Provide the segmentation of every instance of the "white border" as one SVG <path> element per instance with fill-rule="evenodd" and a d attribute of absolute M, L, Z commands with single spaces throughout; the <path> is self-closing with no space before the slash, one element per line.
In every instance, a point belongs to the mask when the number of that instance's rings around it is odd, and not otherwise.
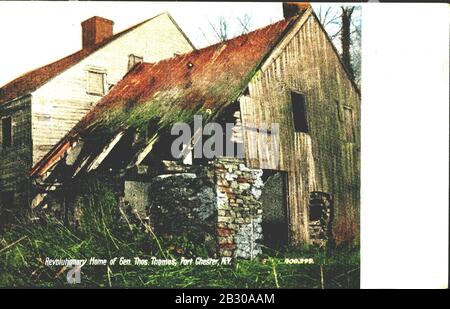
<path fill-rule="evenodd" d="M 362 41 L 362 138 L 361 264 L 361 288 L 446 288 L 448 284 L 448 221 L 449 113 L 449 8 L 447 4 L 382 4 L 368 3 L 363 6 Z"/>

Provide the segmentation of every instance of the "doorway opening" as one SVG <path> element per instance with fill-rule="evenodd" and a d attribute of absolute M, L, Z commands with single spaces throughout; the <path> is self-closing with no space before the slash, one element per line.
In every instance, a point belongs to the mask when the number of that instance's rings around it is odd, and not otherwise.
<path fill-rule="evenodd" d="M 263 213 L 262 223 L 263 237 L 263 245 L 272 249 L 280 249 L 284 247 L 288 244 L 287 194 L 287 173 L 285 172 L 270 170 L 263 170 L 263 174 L 262 179 L 264 183 L 264 186 L 262 190 L 261 198 Z"/>
<path fill-rule="evenodd" d="M 309 221 L 308 226 L 311 243 L 316 244 L 323 247 L 331 236 L 332 208 L 332 198 L 331 194 L 324 192 L 318 191 L 310 192 L 309 211 Z"/>

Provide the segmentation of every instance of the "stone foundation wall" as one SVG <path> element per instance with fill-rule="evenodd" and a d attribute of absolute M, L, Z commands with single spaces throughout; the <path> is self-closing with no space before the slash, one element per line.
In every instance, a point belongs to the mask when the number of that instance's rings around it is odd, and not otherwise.
<path fill-rule="evenodd" d="M 245 166 L 243 160 L 232 158 L 219 158 L 205 165 L 193 166 L 170 162 L 170 166 L 158 173 L 149 169 L 130 178 L 119 176 L 115 178 L 96 176 L 93 185 L 85 184 L 80 192 L 66 192 L 65 203 L 71 214 L 64 215 L 61 192 L 53 192 L 46 200 L 46 204 L 57 217 L 77 226 L 84 225 L 80 220 L 83 205 L 89 205 L 89 200 L 100 186 L 107 186 L 118 199 L 118 203 L 128 209 L 130 205 L 152 228 L 157 236 L 181 236 L 198 245 L 204 245 L 212 256 L 222 256 L 251 259 L 261 253 L 262 229 L 262 208 L 260 199 L 263 182 L 261 178 L 263 173 L 261 169 L 250 169 Z"/>
<path fill-rule="evenodd" d="M 216 196 L 214 187 L 213 174 L 206 168 L 201 168 L 193 169 L 185 166 L 185 172 L 181 172 L 157 175 L 150 182 L 147 210 L 151 226 L 157 236 L 166 235 L 181 236 L 185 237 L 195 244 L 206 245 L 211 253 L 217 253 L 217 242 L 216 231 L 217 217 Z"/>
<path fill-rule="evenodd" d="M 261 253 L 262 227 L 262 208 L 259 200 L 263 183 L 261 179 L 262 170 L 247 168 L 242 160 L 231 158 L 221 158 L 203 166 L 193 166 L 171 163 L 170 172 L 152 176 L 148 183 L 142 185 L 135 181 L 126 183 L 124 196 L 128 203 L 142 211 L 142 201 L 147 200 L 146 211 L 152 227 L 157 235 L 167 235 L 184 236 L 195 243 L 206 245 L 210 252 L 217 255 L 250 259 Z M 139 190 L 144 186 L 146 190 Z"/>
<path fill-rule="evenodd" d="M 218 217 L 218 226 L 217 230 L 219 245 L 219 254 L 222 256 L 230 256 L 247 259 L 252 259 L 261 253 L 262 229 L 261 225 L 262 221 L 262 208 L 260 200 L 261 191 L 263 184 L 261 177 L 263 172 L 259 169 L 250 169 L 245 166 L 243 160 L 232 158 L 222 158 L 215 161 L 214 166 L 216 186 Z"/>

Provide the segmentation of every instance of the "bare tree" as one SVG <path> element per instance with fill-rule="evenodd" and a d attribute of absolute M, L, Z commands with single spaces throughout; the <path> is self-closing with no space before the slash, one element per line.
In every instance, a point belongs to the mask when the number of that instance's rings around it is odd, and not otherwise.
<path fill-rule="evenodd" d="M 352 5 L 351 7 L 347 6 L 342 6 L 341 8 L 342 12 L 341 17 L 341 46 L 342 50 L 341 57 L 342 55 L 342 60 L 347 69 L 350 74 L 351 78 L 354 79 L 354 74 L 352 66 L 350 47 L 351 47 L 351 28 L 350 30 L 351 25 L 352 15 L 354 11 L 354 7 Z"/>
<path fill-rule="evenodd" d="M 238 35 L 245 34 L 252 31 L 251 18 L 249 14 L 245 13 L 242 17 L 237 17 L 237 25 L 233 26 L 231 22 L 221 15 L 216 22 L 208 21 L 210 27 L 214 34 L 216 40 L 222 42 L 232 38 Z M 204 31 L 200 29 L 201 32 L 208 43 L 210 43 Z M 236 29 L 235 33 L 231 33 L 232 29 Z"/>
<path fill-rule="evenodd" d="M 216 36 L 219 41 L 226 41 L 229 37 L 229 24 L 227 20 L 222 16 L 220 16 L 218 20 L 217 24 L 215 24 L 209 21 L 209 23 Z"/>
<path fill-rule="evenodd" d="M 352 78 L 359 86 L 360 80 L 360 44 L 361 40 L 360 7 L 358 6 L 319 5 L 316 9 L 317 16 L 327 32 L 330 38 L 340 53 L 342 59 Z"/>
<path fill-rule="evenodd" d="M 341 32 L 340 21 L 340 13 L 331 6 L 327 6 L 326 8 L 323 6 L 319 6 L 317 12 L 317 16 L 322 25 L 326 28 L 329 36 L 333 41 Z M 333 26 L 338 26 L 336 31 L 330 31 L 332 27 Z"/>
<path fill-rule="evenodd" d="M 243 17 L 237 17 L 237 19 L 242 29 L 240 34 L 245 34 L 251 31 L 251 16 L 246 13 L 245 13 Z"/>
<path fill-rule="evenodd" d="M 361 13 L 361 7 L 356 5 L 352 15 L 351 24 L 351 44 L 350 48 L 351 60 L 351 66 L 353 71 L 354 77 L 354 81 L 360 86 L 361 72 Z"/>

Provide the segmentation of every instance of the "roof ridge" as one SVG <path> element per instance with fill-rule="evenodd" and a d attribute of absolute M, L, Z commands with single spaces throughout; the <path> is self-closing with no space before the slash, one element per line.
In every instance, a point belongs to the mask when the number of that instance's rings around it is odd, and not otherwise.
<path fill-rule="evenodd" d="M 146 64 L 154 65 L 166 62 L 173 61 L 178 58 L 182 58 L 192 54 L 204 52 L 205 50 L 212 49 L 221 45 L 223 45 L 234 41 L 238 41 L 240 38 L 254 34 L 255 32 L 262 31 L 265 29 L 272 27 L 277 24 L 279 24 L 285 22 L 287 22 L 283 19 L 282 19 L 278 21 L 261 27 L 249 32 L 241 34 L 232 38 L 228 39 L 224 41 L 220 41 L 216 43 L 203 47 L 199 49 L 195 49 L 191 51 L 180 54 L 175 55 L 169 58 L 162 59 L 158 61 L 154 62 L 144 62 L 142 63 Z"/>

